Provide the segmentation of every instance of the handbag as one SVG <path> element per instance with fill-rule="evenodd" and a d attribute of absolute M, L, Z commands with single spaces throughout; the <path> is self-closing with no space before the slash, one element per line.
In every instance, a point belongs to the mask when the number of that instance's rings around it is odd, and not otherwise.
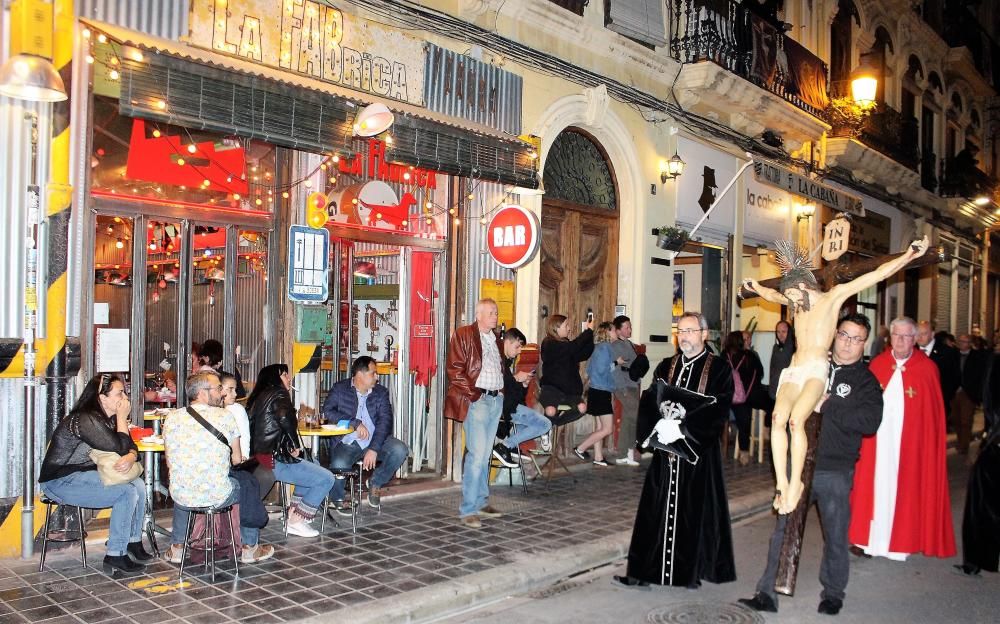
<path fill-rule="evenodd" d="M 123 457 L 117 453 L 112 451 L 105 451 L 93 449 L 89 452 L 89 456 L 96 466 L 100 478 L 103 485 L 108 486 L 119 485 L 127 483 L 139 477 L 143 472 L 143 466 L 136 461 L 129 470 L 123 473 L 114 468 L 115 464 Z"/>

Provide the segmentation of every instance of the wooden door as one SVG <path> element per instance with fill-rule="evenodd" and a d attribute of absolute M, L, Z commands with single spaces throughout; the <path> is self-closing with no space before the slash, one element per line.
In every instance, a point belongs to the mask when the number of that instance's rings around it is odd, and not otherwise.
<path fill-rule="evenodd" d="M 543 203 L 542 218 L 540 286 L 539 309 L 540 315 L 564 314 L 569 318 L 574 328 L 571 337 L 576 335 L 589 310 L 593 311 L 596 323 L 612 320 L 617 299 L 618 237 L 618 214 L 604 210 L 561 200 L 546 199 Z M 538 341 L 545 337 L 546 318 L 540 318 Z"/>

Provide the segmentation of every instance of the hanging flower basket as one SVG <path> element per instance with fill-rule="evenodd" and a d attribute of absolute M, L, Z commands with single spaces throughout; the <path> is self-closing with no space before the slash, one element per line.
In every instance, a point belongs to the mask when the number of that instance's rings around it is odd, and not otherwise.
<path fill-rule="evenodd" d="M 664 250 L 678 252 L 682 249 L 684 245 L 689 239 L 689 234 L 684 230 L 671 226 L 664 226 L 657 229 L 657 246 Z"/>

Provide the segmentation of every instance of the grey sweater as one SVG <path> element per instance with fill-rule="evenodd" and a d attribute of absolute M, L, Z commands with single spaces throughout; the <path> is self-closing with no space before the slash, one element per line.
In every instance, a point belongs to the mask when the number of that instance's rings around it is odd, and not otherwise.
<path fill-rule="evenodd" d="M 621 390 L 634 387 L 638 387 L 639 383 L 630 379 L 628 369 L 637 356 L 633 343 L 629 340 L 625 339 L 618 339 L 611 343 L 612 354 L 615 361 L 619 357 L 623 358 L 624 362 L 620 367 L 616 365 L 613 371 L 613 377 L 615 382 L 616 390 Z"/>

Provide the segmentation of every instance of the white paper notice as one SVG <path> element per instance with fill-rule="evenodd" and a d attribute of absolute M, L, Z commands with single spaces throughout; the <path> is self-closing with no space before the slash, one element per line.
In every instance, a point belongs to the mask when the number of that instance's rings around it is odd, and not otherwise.
<path fill-rule="evenodd" d="M 97 325 L 108 324 L 109 322 L 110 308 L 110 304 L 106 302 L 95 302 L 93 312 L 93 324 Z"/>
<path fill-rule="evenodd" d="M 97 331 L 96 350 L 96 364 L 97 372 L 128 372 L 130 365 L 130 329 L 100 328 Z"/>

